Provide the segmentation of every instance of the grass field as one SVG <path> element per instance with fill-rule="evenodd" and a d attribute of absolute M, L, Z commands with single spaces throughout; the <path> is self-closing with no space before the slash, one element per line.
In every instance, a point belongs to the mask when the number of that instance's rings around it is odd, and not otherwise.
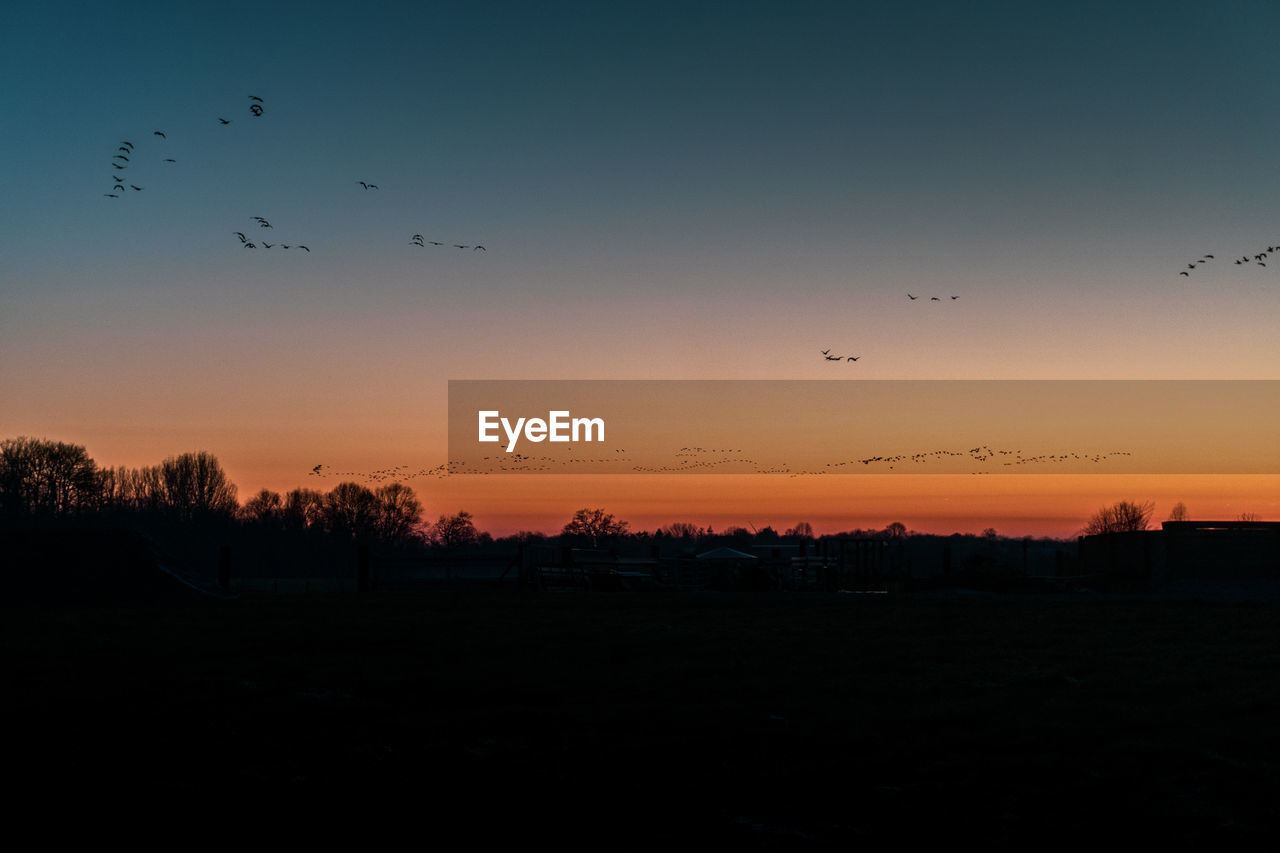
<path fill-rule="evenodd" d="M 196 604 L 4 604 L 2 610 L 11 738 L 5 768 L 32 797 L 167 798 L 203 804 L 231 816 L 340 805 L 346 815 L 406 816 L 480 837 L 569 839 L 623 831 L 630 838 L 712 840 L 751 847 L 916 839 L 1013 843 L 1129 837 L 1147 842 L 1261 838 L 1275 829 L 1280 763 L 1280 604 L 1009 599 L 950 600 L 712 595 L 519 595 L 513 592 L 440 591 L 420 594 L 265 596 Z"/>

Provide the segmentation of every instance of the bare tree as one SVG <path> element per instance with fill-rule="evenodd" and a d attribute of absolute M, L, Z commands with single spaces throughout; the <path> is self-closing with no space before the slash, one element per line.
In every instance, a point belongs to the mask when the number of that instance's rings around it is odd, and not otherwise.
<path fill-rule="evenodd" d="M 783 535 L 787 537 L 798 537 L 810 539 L 814 538 L 814 532 L 811 524 L 806 521 L 801 521 L 795 526 L 786 530 Z"/>
<path fill-rule="evenodd" d="M 99 505 L 101 485 L 96 465 L 83 446 L 25 437 L 0 441 L 0 506 L 9 515 L 64 515 L 81 511 Z"/>
<path fill-rule="evenodd" d="M 704 532 L 695 524 L 688 522 L 674 522 L 660 528 L 659 532 L 666 536 L 675 538 L 698 539 Z"/>
<path fill-rule="evenodd" d="M 466 511 L 461 511 L 451 516 L 441 515 L 437 521 L 430 525 L 427 531 L 427 537 L 432 543 L 448 550 L 458 546 L 472 544 L 479 540 L 480 535 L 474 524 L 472 514 Z"/>
<path fill-rule="evenodd" d="M 280 525 L 284 519 L 284 504 L 282 496 L 278 493 L 264 488 L 244 505 L 238 514 L 243 520 L 273 525 Z"/>
<path fill-rule="evenodd" d="M 1262 521 L 1260 514 L 1253 512 L 1245 512 L 1240 514 L 1238 520 L 1242 522 L 1258 522 Z"/>
<path fill-rule="evenodd" d="M 582 536 L 590 539 L 593 548 L 597 547 L 601 538 L 626 533 L 629 523 L 617 520 L 612 514 L 605 513 L 602 508 L 591 509 L 584 508 L 578 510 L 562 530 L 562 535 Z"/>
<path fill-rule="evenodd" d="M 1096 535 L 1104 533 L 1140 531 L 1147 529 L 1154 506 L 1153 502 L 1138 503 L 1127 501 L 1120 501 L 1094 513 L 1087 522 L 1084 528 L 1084 535 Z"/>
<path fill-rule="evenodd" d="M 889 538 L 904 538 L 907 534 L 907 527 L 902 522 L 892 522 L 884 528 L 883 535 Z"/>
<path fill-rule="evenodd" d="M 1184 522 L 1190 519 L 1189 511 L 1185 503 L 1178 501 L 1173 507 L 1167 520 L 1177 522 Z"/>
<path fill-rule="evenodd" d="M 287 528 L 298 530 L 323 526 L 325 501 L 322 493 L 316 490 L 299 488 L 289 491 L 284 498 L 283 519 Z"/>
<path fill-rule="evenodd" d="M 236 486 L 230 482 L 215 456 L 202 450 L 196 453 L 187 453 L 165 459 L 159 467 L 160 504 L 163 509 L 185 520 L 222 514 L 230 515 L 238 509 Z"/>
<path fill-rule="evenodd" d="M 340 484 L 324 496 L 322 511 L 326 529 L 333 533 L 355 537 L 367 536 L 375 532 L 377 515 L 377 500 L 372 490 L 353 482 L 348 482 Z"/>
<path fill-rule="evenodd" d="M 379 537 L 389 542 L 402 542 L 413 538 L 420 522 L 423 508 L 411 488 L 401 483 L 391 483 L 376 490 L 374 494 L 377 503 L 376 510 L 376 527 Z"/>

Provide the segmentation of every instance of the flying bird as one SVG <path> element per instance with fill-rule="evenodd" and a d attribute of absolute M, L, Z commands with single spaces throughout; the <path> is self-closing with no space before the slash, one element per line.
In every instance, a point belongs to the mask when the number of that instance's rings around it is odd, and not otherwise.
<path fill-rule="evenodd" d="M 848 357 L 847 361 L 851 361 L 855 362 L 861 357 Z"/>
<path fill-rule="evenodd" d="M 941 301 L 939 297 L 931 297 L 931 301 Z"/>
<path fill-rule="evenodd" d="M 473 251 L 487 251 L 487 249 L 482 245 L 477 245 L 473 247 Z"/>
<path fill-rule="evenodd" d="M 135 185 L 130 185 L 131 188 L 136 191 L 141 191 L 144 189 L 141 187 L 139 187 Z"/>
<path fill-rule="evenodd" d="M 298 245 L 297 247 L 306 251 L 309 253 L 310 251 L 308 247 L 304 245 Z"/>
<path fill-rule="evenodd" d="M 162 138 L 167 139 L 167 137 L 165 133 L 161 131 L 157 130 L 152 134 Z"/>
<path fill-rule="evenodd" d="M 218 121 L 223 125 L 227 125 L 231 123 L 231 121 L 220 117 L 219 116 Z"/>
<path fill-rule="evenodd" d="M 117 195 L 113 193 L 105 193 L 104 196 L 114 198 L 118 198 L 118 195 Z"/>
<path fill-rule="evenodd" d="M 256 101 L 262 104 L 263 100 L 263 99 L 257 96 L 250 95 L 248 99 Z"/>
<path fill-rule="evenodd" d="M 378 186 L 375 184 L 367 183 L 363 181 L 357 181 L 363 188 L 367 190 L 372 189 L 378 189 Z"/>
<path fill-rule="evenodd" d="M 171 158 L 166 158 L 163 162 L 170 163 L 176 163 L 176 160 Z"/>
<path fill-rule="evenodd" d="M 910 294 L 908 292 L 908 298 L 913 301 L 917 299 L 918 299 L 918 297 Z"/>
<path fill-rule="evenodd" d="M 243 232 L 231 232 L 240 239 L 242 243 L 248 242 L 246 236 Z"/>

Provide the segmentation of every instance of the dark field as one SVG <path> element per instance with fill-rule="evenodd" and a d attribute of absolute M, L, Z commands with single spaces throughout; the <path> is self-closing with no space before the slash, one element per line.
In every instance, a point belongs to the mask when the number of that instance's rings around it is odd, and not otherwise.
<path fill-rule="evenodd" d="M 317 826 L 317 816 L 342 816 L 342 821 L 419 824 L 431 837 L 585 840 L 715 840 L 746 847 L 866 840 L 1099 841 L 1200 841 L 1262 837 L 1273 830 L 1280 777 L 1280 605 L 1249 603 L 870 599 L 571 594 L 441 593 L 264 597 L 195 604 L 4 604 L 7 733 L 5 774 L 23 799 L 154 809 L 195 808 L 222 823 L 261 818 Z"/>

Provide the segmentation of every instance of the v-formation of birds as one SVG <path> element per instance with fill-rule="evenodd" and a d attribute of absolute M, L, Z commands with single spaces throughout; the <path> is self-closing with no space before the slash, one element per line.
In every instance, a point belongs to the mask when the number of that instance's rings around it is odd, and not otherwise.
<path fill-rule="evenodd" d="M 124 173 L 139 155 L 136 144 L 129 140 L 122 140 L 115 154 L 111 159 L 111 164 L 116 171 L 112 176 L 112 192 L 102 193 L 106 197 L 118 199 L 129 191 L 142 192 L 145 187 L 125 181 Z M 297 248 L 310 252 L 310 247 L 298 243 L 268 242 L 264 240 L 250 241 L 243 232 L 233 231 L 233 235 L 238 237 L 243 248 L 250 249 L 279 247 L 284 249 Z M 256 95 L 248 95 L 248 110 L 251 118 L 261 118 L 265 111 L 264 99 Z M 477 244 L 465 244 L 451 243 L 456 248 L 477 251 L 487 251 L 485 246 Z M 358 184 L 366 191 L 381 189 L 378 185 L 364 180 L 357 180 Z M 261 217 L 251 217 L 262 228 L 273 228 L 267 220 Z M 151 135 L 167 143 L 167 133 L 162 130 L 155 130 Z M 424 248 L 424 237 L 415 234 L 410 243 Z M 231 124 L 233 120 L 218 116 L 217 121 L 222 127 Z M 165 156 L 162 161 L 167 164 L 177 164 L 177 159 Z M 434 246 L 445 245 L 443 241 L 427 241 Z"/>

